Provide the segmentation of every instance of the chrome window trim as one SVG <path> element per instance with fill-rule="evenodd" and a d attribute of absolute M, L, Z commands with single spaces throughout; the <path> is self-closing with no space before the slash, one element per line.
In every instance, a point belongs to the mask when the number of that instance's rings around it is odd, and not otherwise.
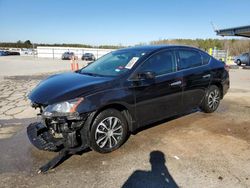
<path fill-rule="evenodd" d="M 174 53 L 176 53 L 178 53 L 178 50 L 184 49 L 185 50 L 189 50 L 193 51 L 191 50 L 198 52 L 200 54 L 202 62 L 202 64 L 198 66 L 188 68 L 184 69 L 178 70 L 178 59 L 177 61 L 178 57 L 177 58 L 176 54 L 175 55 L 176 61 L 176 70 L 174 72 L 158 75 L 157 74 L 156 78 L 164 76 L 173 74 L 174 73 L 178 73 L 188 70 L 195 69 L 207 66 L 210 64 L 212 58 L 211 57 L 209 54 L 206 54 L 210 56 L 209 62 L 207 64 L 203 64 L 203 58 L 201 53 L 202 51 L 195 49 L 194 49 L 178 48 L 177 49 L 173 49 Z"/>
<path fill-rule="evenodd" d="M 175 57 L 175 61 L 176 67 L 175 71 L 168 73 L 163 74 L 155 76 L 157 78 L 164 76 L 165 76 L 182 72 L 188 70 L 199 68 L 207 66 L 211 65 L 210 64 L 212 59 L 211 55 L 207 54 L 207 53 L 202 51 L 198 49 L 192 48 L 186 48 L 176 47 L 178 48 L 168 49 L 163 49 L 150 55 L 147 59 L 145 59 L 143 63 L 136 68 L 133 73 L 131 73 L 128 79 L 128 81 L 133 81 L 133 79 L 131 79 L 132 75 L 138 71 L 138 70 L 148 59 L 157 54 L 164 51 L 173 51 Z M 187 69 L 178 70 L 178 58 L 176 53 L 179 53 L 176 51 L 181 50 L 181 49 L 195 51 L 199 53 L 201 57 L 202 63 L 201 65 L 195 67 L 185 68 Z M 203 58 L 201 52 L 205 53 L 210 56 L 209 62 L 207 64 L 203 64 Z"/>
<path fill-rule="evenodd" d="M 178 70 L 175 72 L 168 73 L 156 76 L 157 77 L 164 76 L 168 74 L 170 74 L 182 72 L 188 70 L 194 69 L 207 66 L 211 63 L 210 62 L 207 64 L 202 65 L 195 67 L 191 67 L 186 69 Z"/>

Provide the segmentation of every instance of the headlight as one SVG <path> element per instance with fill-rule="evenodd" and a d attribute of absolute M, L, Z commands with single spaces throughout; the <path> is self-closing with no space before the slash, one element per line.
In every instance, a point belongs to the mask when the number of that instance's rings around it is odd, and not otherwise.
<path fill-rule="evenodd" d="M 43 115 L 47 116 L 51 116 L 54 113 L 72 113 L 76 112 L 76 110 L 79 105 L 84 99 L 82 98 L 78 98 L 71 100 L 55 104 L 51 105 L 48 105 L 44 110 Z"/>

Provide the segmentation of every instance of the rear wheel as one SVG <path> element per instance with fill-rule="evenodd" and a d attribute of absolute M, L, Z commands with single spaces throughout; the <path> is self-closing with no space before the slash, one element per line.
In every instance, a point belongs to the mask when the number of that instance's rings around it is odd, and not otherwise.
<path fill-rule="evenodd" d="M 90 144 L 92 149 L 98 152 L 102 153 L 106 153 L 114 151 L 122 145 L 126 139 L 127 133 L 127 123 L 126 119 L 122 114 L 121 112 L 115 109 L 107 109 L 98 114 L 94 121 L 91 129 L 90 138 Z"/>
<path fill-rule="evenodd" d="M 218 107 L 220 103 L 221 95 L 221 93 L 218 87 L 214 85 L 212 85 L 207 91 L 204 98 L 202 103 L 200 107 L 203 112 L 207 113 L 211 113 L 215 111 Z"/>

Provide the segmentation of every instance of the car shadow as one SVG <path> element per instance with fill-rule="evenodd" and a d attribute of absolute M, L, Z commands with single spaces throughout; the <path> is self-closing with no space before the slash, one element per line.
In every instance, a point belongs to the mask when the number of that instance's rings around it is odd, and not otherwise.
<path fill-rule="evenodd" d="M 173 188 L 177 188 L 178 186 L 173 178 L 170 174 L 166 166 L 165 167 L 165 162 L 166 162 L 164 153 L 160 151 L 152 151 L 150 154 L 150 159 L 149 161 L 151 165 L 151 170 L 149 171 L 138 170 L 134 171 L 131 175 L 123 185 L 122 188 Z"/>

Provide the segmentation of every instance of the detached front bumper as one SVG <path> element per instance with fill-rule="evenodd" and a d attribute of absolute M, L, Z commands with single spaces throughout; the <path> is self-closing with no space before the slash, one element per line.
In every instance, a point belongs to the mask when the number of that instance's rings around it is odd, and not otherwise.
<path fill-rule="evenodd" d="M 86 114 L 74 119 L 73 120 L 71 116 L 67 117 L 53 117 L 47 118 L 43 116 L 43 121 L 30 124 L 27 128 L 27 134 L 30 141 L 35 147 L 41 150 L 54 151 L 59 151 L 63 149 L 73 150 L 77 150 L 80 148 L 84 149 L 89 146 L 89 127 L 93 117 L 94 113 Z"/>
<path fill-rule="evenodd" d="M 51 136 L 46 126 L 45 126 L 41 123 L 38 122 L 30 124 L 27 128 L 27 134 L 30 141 L 35 147 L 41 150 L 54 151 L 59 151 L 63 146 L 63 140 L 61 139 L 56 139 Z"/>

